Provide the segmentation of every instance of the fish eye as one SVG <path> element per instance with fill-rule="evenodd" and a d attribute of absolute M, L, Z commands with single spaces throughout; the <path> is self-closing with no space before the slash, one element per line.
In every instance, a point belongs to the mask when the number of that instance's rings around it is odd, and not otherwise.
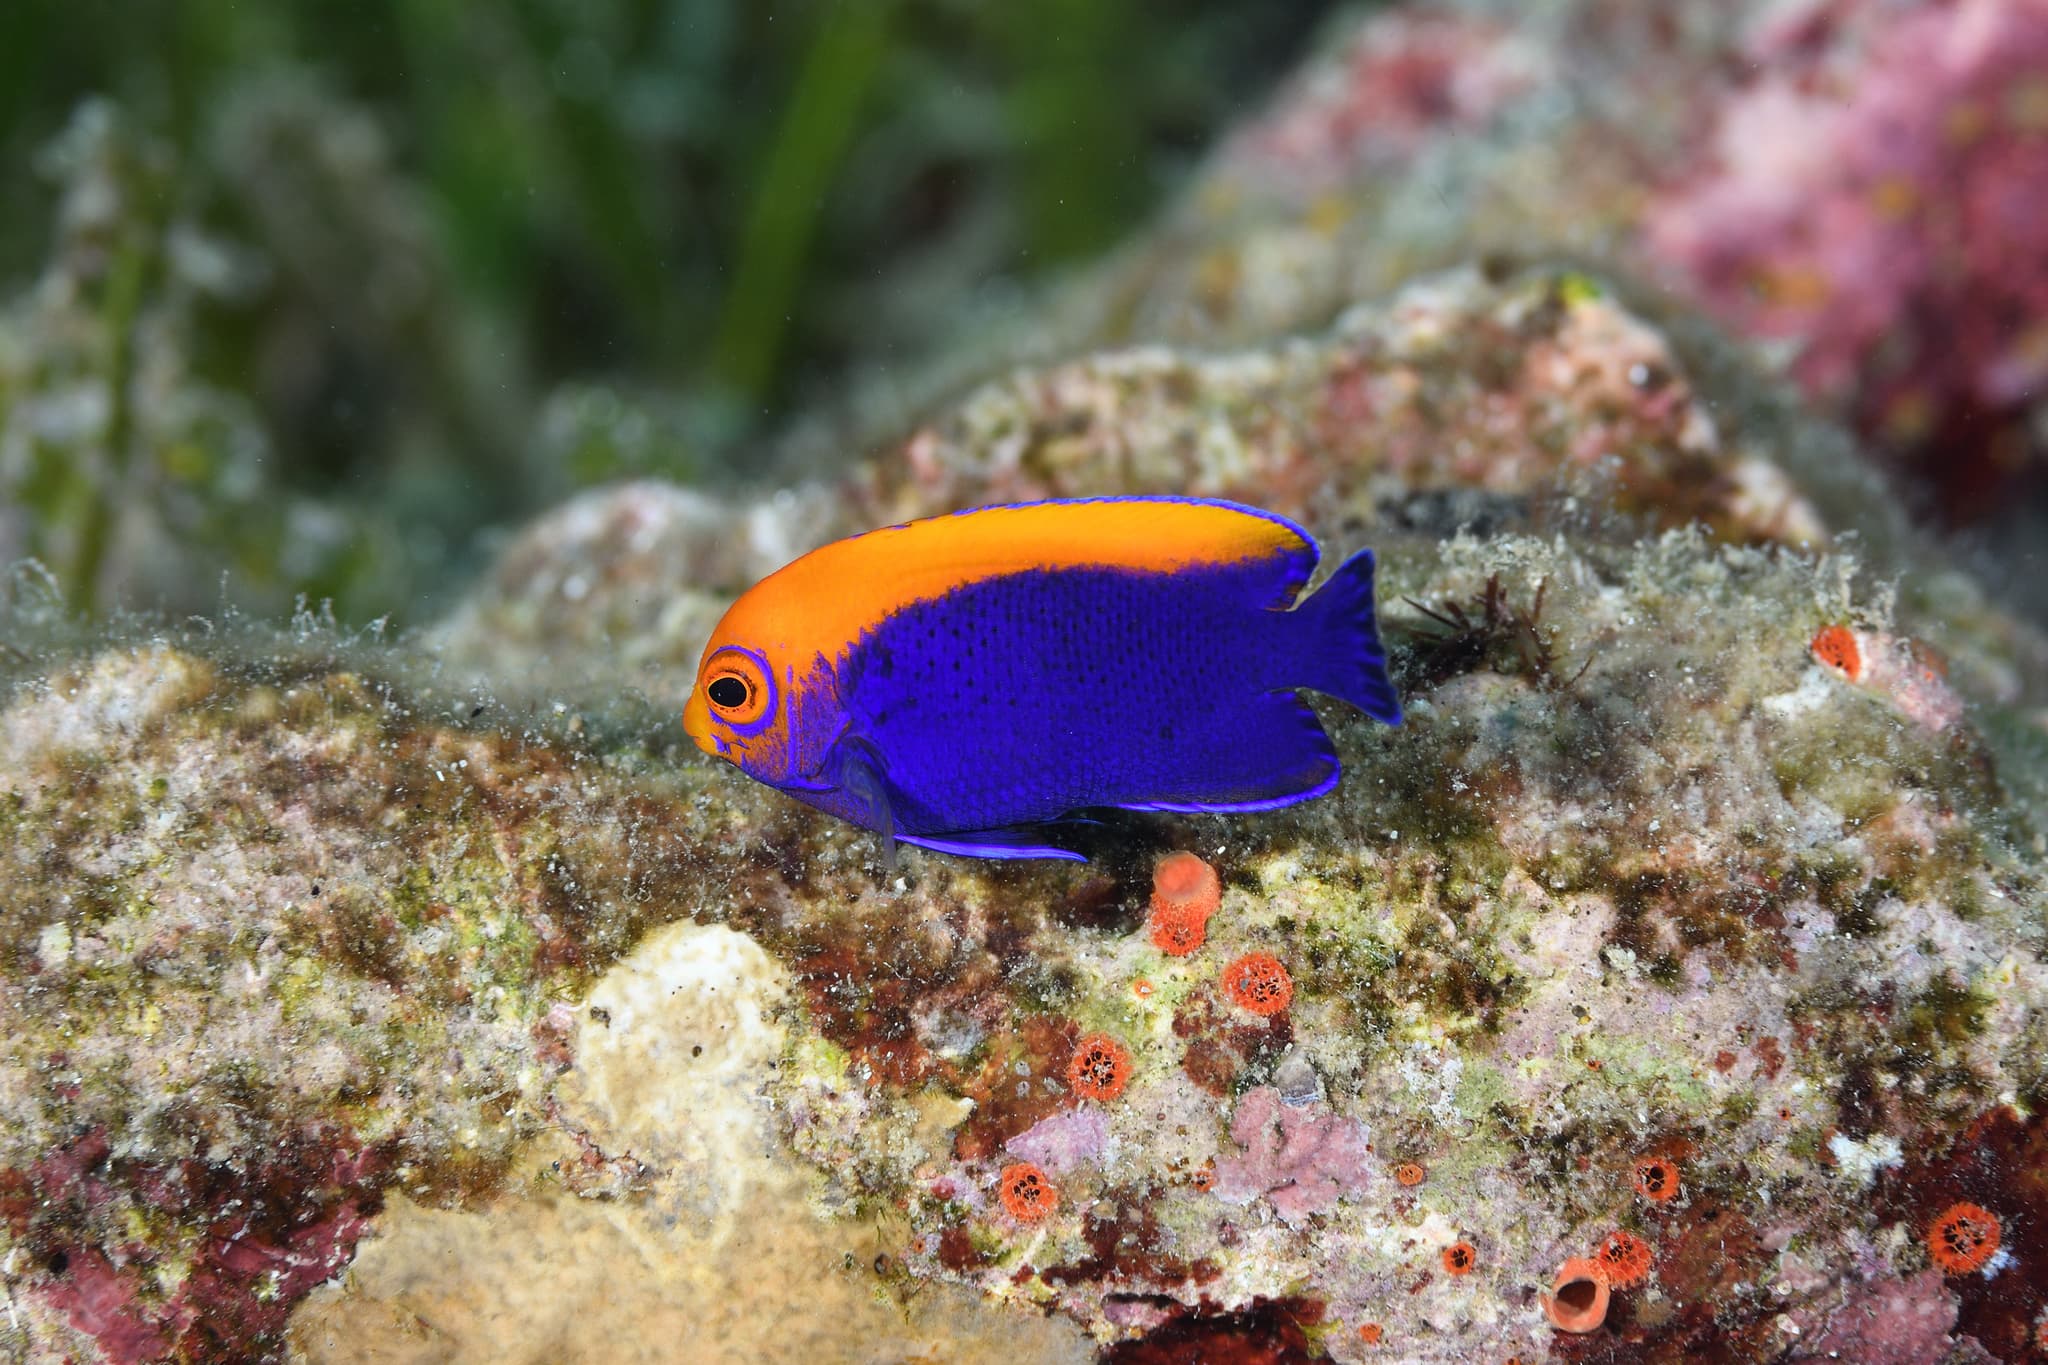
<path fill-rule="evenodd" d="M 733 674 L 725 674 L 716 678 L 709 683 L 706 689 L 707 696 L 713 705 L 725 710 L 735 710 L 745 706 L 751 693 L 751 689 L 745 680 Z"/>
<path fill-rule="evenodd" d="M 703 672 L 702 692 L 717 720 L 739 734 L 749 734 L 768 724 L 776 708 L 776 689 L 765 661 L 751 650 L 729 647 L 717 652 Z"/>

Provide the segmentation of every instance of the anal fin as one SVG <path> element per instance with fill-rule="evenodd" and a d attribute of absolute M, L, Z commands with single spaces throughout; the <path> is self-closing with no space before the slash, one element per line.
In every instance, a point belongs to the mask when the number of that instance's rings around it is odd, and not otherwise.
<path fill-rule="evenodd" d="M 945 853 L 994 859 L 1055 859 L 1086 861 L 1085 854 L 1047 842 L 1048 832 L 1042 827 L 1010 827 L 971 831 L 959 831 L 936 835 L 912 835 L 904 832 L 896 835 L 902 842 Z"/>

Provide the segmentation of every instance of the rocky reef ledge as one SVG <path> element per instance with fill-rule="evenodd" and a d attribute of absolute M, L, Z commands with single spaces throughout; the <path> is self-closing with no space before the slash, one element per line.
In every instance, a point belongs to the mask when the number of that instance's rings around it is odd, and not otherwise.
<path fill-rule="evenodd" d="M 1906 538 L 1837 435 L 1684 352 L 1598 280 L 1564 271 L 1493 277 L 1476 268 L 1428 279 L 1322 333 L 1230 353 L 1115 351 L 1013 375 L 975 391 L 843 484 L 749 503 L 638 483 L 596 494 L 536 524 L 449 621 L 399 645 L 298 628 L 65 638 L 17 600 L 7 615 L 8 696 L 0 713 L 0 1253 L 9 1299 L 0 1342 L 22 1359 L 473 1359 L 535 1348 L 558 1358 L 826 1359 L 1211 1360 L 2021 1360 L 2042 1349 L 2048 1290 L 2042 643 Z M 1386 731 L 1327 707 L 1348 771 L 1334 796 L 1271 816 L 1112 819 L 1085 866 L 1004 865 L 916 855 L 885 885 L 870 838 L 760 789 L 682 744 L 672 714 L 710 612 L 771 559 L 854 525 L 998 498 L 1161 489 L 1243 497 L 1304 517 L 1333 551 L 1372 542 L 1407 725 Z M 1173 849 L 1198 854 L 1220 883 L 1194 950 L 1150 924 L 1155 864 Z"/>

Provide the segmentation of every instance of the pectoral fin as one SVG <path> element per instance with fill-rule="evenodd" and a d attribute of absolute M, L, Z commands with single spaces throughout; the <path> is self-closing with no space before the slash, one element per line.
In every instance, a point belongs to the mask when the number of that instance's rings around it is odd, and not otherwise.
<path fill-rule="evenodd" d="M 831 766 L 836 769 L 837 785 L 856 808 L 852 814 L 856 821 L 875 832 L 880 838 L 884 876 L 893 876 L 896 866 L 896 836 L 894 814 L 880 752 L 864 737 L 847 731 L 832 747 Z"/>

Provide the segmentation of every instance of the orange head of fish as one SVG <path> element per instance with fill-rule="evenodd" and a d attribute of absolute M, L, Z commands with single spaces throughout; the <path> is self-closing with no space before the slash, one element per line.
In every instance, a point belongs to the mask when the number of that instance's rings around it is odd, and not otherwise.
<path fill-rule="evenodd" d="M 782 741 L 778 731 L 786 710 L 774 666 L 764 651 L 714 639 L 701 660 L 697 680 L 684 709 L 682 727 L 702 751 L 746 767 L 748 753 Z"/>
<path fill-rule="evenodd" d="M 706 647 L 682 717 L 683 729 L 704 753 L 730 761 L 756 780 L 785 789 L 815 789 L 818 768 L 842 728 L 831 666 L 790 604 L 805 602 L 771 577 L 741 596 L 721 619 Z"/>

